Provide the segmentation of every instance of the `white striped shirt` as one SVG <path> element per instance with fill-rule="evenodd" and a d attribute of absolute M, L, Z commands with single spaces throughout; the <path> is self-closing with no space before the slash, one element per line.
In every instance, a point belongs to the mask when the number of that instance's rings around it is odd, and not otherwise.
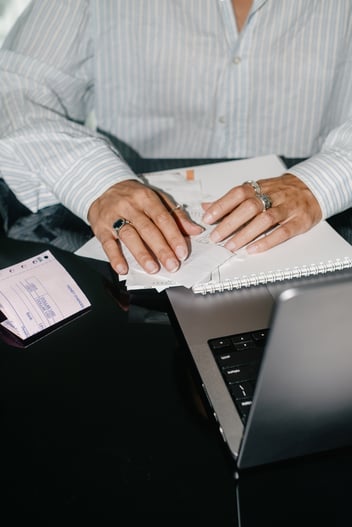
<path fill-rule="evenodd" d="M 143 158 L 236 158 L 272 154 L 310 159 L 290 169 L 310 187 L 320 203 L 324 218 L 352 206 L 352 0 L 254 0 L 248 19 L 242 31 L 238 33 L 230 0 L 41 0 L 32 2 L 19 19 L 5 41 L 0 54 L 0 173 L 23 203 L 33 211 L 48 205 L 61 202 L 86 221 L 90 204 L 113 183 L 136 176 L 114 146 L 105 138 L 83 125 L 93 109 L 99 129 L 127 144 Z"/>

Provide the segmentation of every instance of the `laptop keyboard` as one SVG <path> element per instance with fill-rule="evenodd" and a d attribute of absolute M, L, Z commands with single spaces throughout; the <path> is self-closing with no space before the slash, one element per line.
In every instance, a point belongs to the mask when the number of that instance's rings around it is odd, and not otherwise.
<path fill-rule="evenodd" d="M 252 402 L 256 382 L 259 368 L 269 330 L 267 328 L 259 330 L 210 339 L 208 343 L 231 395 L 239 413 L 243 423 L 246 422 Z"/>

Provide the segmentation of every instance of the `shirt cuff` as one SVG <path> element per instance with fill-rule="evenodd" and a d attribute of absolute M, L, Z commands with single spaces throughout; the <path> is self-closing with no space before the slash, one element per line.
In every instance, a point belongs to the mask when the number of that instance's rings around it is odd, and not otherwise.
<path fill-rule="evenodd" d="M 88 154 L 81 158 L 67 170 L 54 190 L 62 203 L 74 213 L 88 223 L 87 217 L 89 209 L 92 203 L 106 191 L 110 187 L 119 182 L 127 180 L 141 180 L 125 162 L 112 150 L 107 150 L 106 147 L 99 146 Z"/>
<path fill-rule="evenodd" d="M 352 206 L 352 180 L 351 176 L 352 170 L 352 162 L 337 152 L 330 152 L 328 153 L 320 153 L 288 169 L 287 172 L 296 176 L 303 181 L 312 192 L 318 201 L 322 211 L 323 220 L 346 209 Z"/>

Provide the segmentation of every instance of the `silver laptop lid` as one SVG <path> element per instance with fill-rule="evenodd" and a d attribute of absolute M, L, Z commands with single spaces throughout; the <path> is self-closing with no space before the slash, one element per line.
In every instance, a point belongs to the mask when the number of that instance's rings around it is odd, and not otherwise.
<path fill-rule="evenodd" d="M 324 281 L 320 280 L 307 285 L 290 288 L 280 294 L 277 299 L 270 324 L 270 332 L 263 359 L 251 409 L 246 427 L 237 466 L 242 468 L 290 458 L 352 444 L 352 343 L 351 339 L 352 315 L 352 276 L 348 278 Z"/>

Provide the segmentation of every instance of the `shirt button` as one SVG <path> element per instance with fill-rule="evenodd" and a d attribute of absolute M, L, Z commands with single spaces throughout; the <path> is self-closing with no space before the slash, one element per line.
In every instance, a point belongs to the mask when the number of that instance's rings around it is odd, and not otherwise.
<path fill-rule="evenodd" d="M 240 63 L 241 61 L 241 57 L 237 56 L 235 56 L 234 58 L 233 56 L 232 63 L 236 65 Z"/>
<path fill-rule="evenodd" d="M 225 116 L 220 116 L 218 120 L 220 123 L 224 124 L 226 121 Z"/>

